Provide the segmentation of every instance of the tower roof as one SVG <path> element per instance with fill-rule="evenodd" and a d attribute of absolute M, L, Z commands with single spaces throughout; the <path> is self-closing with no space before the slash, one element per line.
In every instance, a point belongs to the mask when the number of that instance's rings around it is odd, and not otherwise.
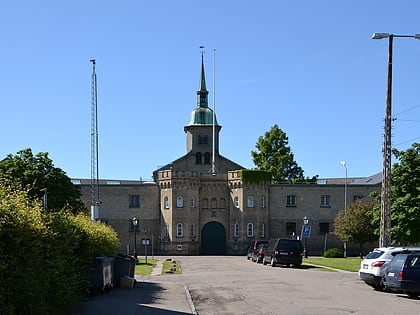
<path fill-rule="evenodd" d="M 206 84 L 204 66 L 204 59 L 202 54 L 201 66 L 200 83 L 199 89 L 197 92 L 197 106 L 191 113 L 189 122 L 186 126 L 199 125 L 213 125 L 213 110 L 208 107 L 208 95 L 209 93 L 206 88 Z M 216 115 L 214 114 L 215 125 L 218 126 Z"/>

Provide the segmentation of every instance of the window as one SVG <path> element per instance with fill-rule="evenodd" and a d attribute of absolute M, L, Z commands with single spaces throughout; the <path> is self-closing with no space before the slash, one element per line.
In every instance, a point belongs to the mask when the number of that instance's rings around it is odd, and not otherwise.
<path fill-rule="evenodd" d="M 137 194 L 130 194 L 129 197 L 129 207 L 138 207 L 136 208 L 140 207 L 140 196 Z"/>
<path fill-rule="evenodd" d="M 286 235 L 289 236 L 296 235 L 296 223 L 294 222 L 286 222 Z"/>
<path fill-rule="evenodd" d="M 220 198 L 219 203 L 219 205 L 220 209 L 226 209 L 226 199 L 224 198 Z"/>
<path fill-rule="evenodd" d="M 328 195 L 322 195 L 321 198 L 321 205 L 319 206 L 324 207 L 330 207 L 330 196 Z"/>
<path fill-rule="evenodd" d="M 177 208 L 183 208 L 184 205 L 182 204 L 184 203 L 183 198 L 182 196 L 178 196 L 176 200 Z"/>
<path fill-rule="evenodd" d="M 325 234 L 329 233 L 329 223 L 327 222 L 323 222 L 319 223 L 319 230 L 320 234 Z"/>
<path fill-rule="evenodd" d="M 166 195 L 164 198 L 164 207 L 165 209 L 169 209 L 169 199 Z"/>
<path fill-rule="evenodd" d="M 234 206 L 237 208 L 239 208 L 239 197 L 235 196 L 234 199 Z"/>
<path fill-rule="evenodd" d="M 164 234 L 163 232 L 164 236 L 164 240 L 168 240 L 169 238 L 169 231 L 168 224 L 165 224 L 164 227 Z"/>
<path fill-rule="evenodd" d="M 196 164 L 202 164 L 202 154 L 199 152 L 197 152 L 196 155 Z"/>
<path fill-rule="evenodd" d="M 209 203 L 207 198 L 203 198 L 201 203 L 202 209 L 208 209 L 208 203 Z"/>
<path fill-rule="evenodd" d="M 264 208 L 265 206 L 265 197 L 263 197 L 265 196 L 261 197 L 261 205 L 260 203 L 261 208 Z"/>
<path fill-rule="evenodd" d="M 205 152 L 204 155 L 204 164 L 211 164 L 210 154 L 209 152 Z"/>
<path fill-rule="evenodd" d="M 178 223 L 177 225 L 176 232 L 176 236 L 179 237 L 183 237 L 183 225 L 182 223 Z"/>
<path fill-rule="evenodd" d="M 195 199 L 193 196 L 191 199 L 191 208 L 195 208 Z"/>
<path fill-rule="evenodd" d="M 263 223 L 261 223 L 260 228 L 260 237 L 264 238 L 265 236 L 265 224 Z"/>
<path fill-rule="evenodd" d="M 196 228 L 195 224 L 191 224 L 191 232 L 190 230 L 191 234 L 191 237 L 195 237 L 196 235 Z"/>
<path fill-rule="evenodd" d="M 208 144 L 208 136 L 206 135 L 198 135 L 198 144 Z"/>
<path fill-rule="evenodd" d="M 354 195 L 353 198 L 353 202 L 354 202 L 358 200 L 361 200 L 365 197 L 362 195 Z"/>
<path fill-rule="evenodd" d="M 296 207 L 296 195 L 287 195 L 286 200 L 286 207 Z"/>
<path fill-rule="evenodd" d="M 248 208 L 253 208 L 254 206 L 254 197 L 252 196 L 248 196 L 247 200 L 247 204 Z"/>
<path fill-rule="evenodd" d="M 239 224 L 237 223 L 235 223 L 234 226 L 233 236 L 235 237 L 239 237 Z"/>
<path fill-rule="evenodd" d="M 211 209 L 217 209 L 217 200 L 216 198 L 212 198 L 211 201 Z"/>
<path fill-rule="evenodd" d="M 252 223 L 248 223 L 247 226 L 247 237 L 253 237 L 254 235 L 254 227 Z"/>

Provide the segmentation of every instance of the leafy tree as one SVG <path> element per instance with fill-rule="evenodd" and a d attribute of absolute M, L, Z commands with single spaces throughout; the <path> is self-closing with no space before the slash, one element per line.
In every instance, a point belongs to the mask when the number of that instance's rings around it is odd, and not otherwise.
<path fill-rule="evenodd" d="M 7 179 L 17 187 L 23 188 L 28 190 L 28 195 L 33 198 L 43 198 L 44 194 L 42 189 L 47 188 L 47 206 L 50 211 L 57 211 L 67 207 L 74 213 L 87 211 L 86 207 L 80 199 L 81 195 L 80 188 L 72 184 L 70 179 L 63 170 L 54 166 L 52 160 L 48 157 L 48 153 L 41 152 L 33 156 L 32 149 L 28 148 L 18 152 L 14 156 L 10 154 L 4 159 L 0 161 L 0 178 Z"/>
<path fill-rule="evenodd" d="M 411 148 L 404 151 L 392 150 L 399 163 L 393 165 L 391 181 L 391 198 L 392 202 L 391 211 L 391 238 L 395 244 L 416 244 L 420 242 L 420 143 L 414 143 Z"/>
<path fill-rule="evenodd" d="M 258 170 L 270 172 L 272 176 L 273 183 L 295 183 L 308 181 L 313 182 L 316 178 L 308 179 L 304 179 L 304 172 L 302 168 L 298 166 L 298 165 L 294 159 L 294 156 L 288 144 L 288 138 L 285 132 L 283 132 L 276 123 L 269 131 L 265 132 L 264 136 L 260 136 L 256 144 L 257 151 L 251 151 L 251 156 L 252 154 L 254 164 L 256 165 Z"/>
<path fill-rule="evenodd" d="M 342 241 L 359 244 L 360 248 L 360 257 L 363 258 L 363 244 L 377 240 L 377 235 L 375 235 L 375 226 L 372 222 L 372 210 L 375 204 L 360 200 L 359 200 L 349 205 L 347 211 L 341 210 L 335 218 L 335 229 L 333 233 L 339 237 Z"/>

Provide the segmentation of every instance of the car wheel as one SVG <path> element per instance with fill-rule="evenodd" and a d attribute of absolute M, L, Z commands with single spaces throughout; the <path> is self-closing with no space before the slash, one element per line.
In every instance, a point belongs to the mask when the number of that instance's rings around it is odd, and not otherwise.
<path fill-rule="evenodd" d="M 420 292 L 406 291 L 405 293 L 411 298 L 418 298 L 420 294 Z"/>
<path fill-rule="evenodd" d="M 271 261 L 270 263 L 272 267 L 275 267 L 275 261 L 273 257 L 272 256 Z"/>

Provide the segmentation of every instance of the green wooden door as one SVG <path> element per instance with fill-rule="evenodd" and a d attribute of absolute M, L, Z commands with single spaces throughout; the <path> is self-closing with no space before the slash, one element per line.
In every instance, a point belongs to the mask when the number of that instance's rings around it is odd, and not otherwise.
<path fill-rule="evenodd" d="M 215 222 L 208 222 L 202 229 L 201 234 L 201 254 L 206 255 L 225 255 L 226 251 L 226 231 L 224 227 L 221 223 Z"/>

